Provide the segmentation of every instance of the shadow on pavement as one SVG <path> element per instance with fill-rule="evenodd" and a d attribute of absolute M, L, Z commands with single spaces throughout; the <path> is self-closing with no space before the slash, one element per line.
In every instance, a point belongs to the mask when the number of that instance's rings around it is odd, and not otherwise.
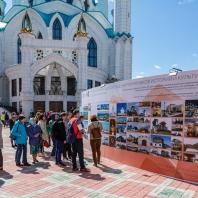
<path fill-rule="evenodd" d="M 103 164 L 101 164 L 97 167 L 100 169 L 104 172 L 114 174 L 121 174 L 122 172 L 122 170 L 118 169 L 114 169 Z"/>
<path fill-rule="evenodd" d="M 25 174 L 39 174 L 39 172 L 38 168 L 47 169 L 49 169 L 50 165 L 51 166 L 49 162 L 38 162 L 38 163 L 29 167 L 21 167 L 20 171 L 19 169 L 18 171 Z"/>
<path fill-rule="evenodd" d="M 5 171 L 0 171 L 0 187 L 4 185 L 5 184 L 5 180 L 9 180 L 13 178 L 13 177 L 14 176 L 9 173 Z"/>
<path fill-rule="evenodd" d="M 107 166 L 103 164 L 100 164 L 97 168 L 101 169 L 103 172 L 115 174 L 121 174 L 122 172 L 123 171 L 119 169 L 115 169 Z M 89 163 L 93 163 L 93 160 L 89 158 L 85 158 L 85 160 Z"/>
<path fill-rule="evenodd" d="M 97 181 L 102 181 L 106 179 L 107 178 L 103 177 L 99 174 L 86 173 L 82 173 L 78 176 L 86 179 L 96 180 Z"/>

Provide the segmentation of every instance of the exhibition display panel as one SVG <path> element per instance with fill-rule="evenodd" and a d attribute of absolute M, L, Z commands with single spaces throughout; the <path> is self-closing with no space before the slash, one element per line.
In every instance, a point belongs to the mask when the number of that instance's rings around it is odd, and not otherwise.
<path fill-rule="evenodd" d="M 85 116 L 84 124 L 87 126 L 89 121 L 89 115 L 96 114 L 103 126 L 102 143 L 105 145 L 112 148 L 124 150 L 134 153 L 142 153 L 149 156 L 157 156 L 161 158 L 154 158 L 155 160 L 165 158 L 163 159 L 185 162 L 189 162 L 197 165 L 198 161 L 198 71 L 191 71 L 179 73 L 175 76 L 163 75 L 133 80 L 123 81 L 111 84 L 104 85 L 98 88 L 88 90 L 82 93 L 82 111 Z"/>

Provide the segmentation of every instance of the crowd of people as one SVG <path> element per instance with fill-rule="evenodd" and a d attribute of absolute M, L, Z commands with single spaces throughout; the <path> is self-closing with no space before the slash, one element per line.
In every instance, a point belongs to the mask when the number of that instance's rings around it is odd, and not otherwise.
<path fill-rule="evenodd" d="M 2 137 L 3 128 L 9 125 L 10 131 L 10 138 L 11 146 L 16 149 L 15 162 L 17 167 L 30 166 L 33 164 L 39 163 L 39 157 L 43 157 L 46 155 L 45 148 L 48 148 L 48 152 L 51 146 L 52 147 L 50 155 L 54 160 L 56 165 L 62 167 L 66 166 L 65 163 L 67 161 L 71 161 L 71 166 L 73 171 L 78 171 L 85 172 L 89 172 L 85 165 L 84 155 L 83 138 L 84 134 L 87 133 L 89 137 L 90 141 L 90 146 L 92 151 L 93 159 L 94 164 L 93 165 L 97 167 L 100 163 L 101 153 L 100 149 L 101 145 L 101 139 L 102 125 L 97 119 L 97 115 L 92 115 L 90 119 L 90 123 L 87 132 L 84 128 L 83 121 L 83 116 L 80 115 L 80 111 L 77 109 L 72 112 L 64 112 L 60 114 L 56 114 L 52 112 L 45 113 L 43 114 L 38 112 L 35 116 L 34 113 L 30 113 L 29 119 L 22 114 L 17 115 L 14 111 L 12 114 L 10 119 L 6 120 L 5 112 L 2 113 L 0 123 L 0 170 L 3 170 L 3 156 L 2 152 L 3 144 L 3 135 Z M 27 153 L 28 141 L 30 148 L 30 153 L 32 157 L 32 164 L 29 163 L 27 159 Z M 77 159 L 78 155 L 80 167 L 78 168 Z"/>

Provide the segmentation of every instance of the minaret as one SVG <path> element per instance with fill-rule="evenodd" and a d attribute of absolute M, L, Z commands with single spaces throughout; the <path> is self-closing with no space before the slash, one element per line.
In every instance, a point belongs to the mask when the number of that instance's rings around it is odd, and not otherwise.
<path fill-rule="evenodd" d="M 126 33 L 130 33 L 131 31 L 131 0 L 115 0 L 114 7 L 114 31 L 117 33 L 121 33 L 125 32 Z"/>
<path fill-rule="evenodd" d="M 33 51 L 31 47 L 30 46 L 29 47 L 30 43 L 34 42 L 35 36 L 36 35 L 32 34 L 32 26 L 30 18 L 27 11 L 24 14 L 23 21 L 22 19 L 21 31 L 19 34 L 19 36 L 21 40 L 21 56 L 22 62 L 21 60 L 22 74 L 21 72 L 22 80 L 22 89 L 21 94 L 22 104 L 22 108 L 25 115 L 27 117 L 30 111 L 31 112 L 33 109 L 33 90 L 30 78 L 32 70 L 31 71 L 31 66 L 32 62 L 31 57 L 33 57 Z"/>
<path fill-rule="evenodd" d="M 78 77 L 77 90 L 78 106 L 80 105 L 81 101 L 81 92 L 86 90 L 87 88 L 87 72 L 88 74 L 87 67 L 87 59 L 88 53 L 87 49 L 88 37 L 87 39 L 88 34 L 86 29 L 86 23 L 82 13 L 79 20 L 77 28 L 77 31 L 75 35 L 75 44 L 76 52 L 78 56 L 78 62 L 77 60 L 78 68 Z"/>
<path fill-rule="evenodd" d="M 96 6 L 98 10 L 102 12 L 106 17 L 107 19 L 108 17 L 108 0 L 96 0 L 92 2 L 97 2 L 97 6 Z"/>
<path fill-rule="evenodd" d="M 131 0 L 115 0 L 114 13 L 114 29 L 115 35 L 114 39 L 115 45 L 115 74 L 116 78 L 120 80 L 124 80 L 131 79 L 132 77 L 132 41 L 133 39 L 131 35 Z"/>
<path fill-rule="evenodd" d="M 5 13 L 6 2 L 4 0 L 0 0 L 0 22 L 3 18 Z"/>

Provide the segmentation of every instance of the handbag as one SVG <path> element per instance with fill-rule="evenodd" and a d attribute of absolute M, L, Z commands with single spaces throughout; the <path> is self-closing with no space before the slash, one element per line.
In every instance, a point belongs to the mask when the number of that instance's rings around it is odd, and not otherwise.
<path fill-rule="evenodd" d="M 49 144 L 48 141 L 44 140 L 43 142 L 43 146 L 49 148 Z"/>

